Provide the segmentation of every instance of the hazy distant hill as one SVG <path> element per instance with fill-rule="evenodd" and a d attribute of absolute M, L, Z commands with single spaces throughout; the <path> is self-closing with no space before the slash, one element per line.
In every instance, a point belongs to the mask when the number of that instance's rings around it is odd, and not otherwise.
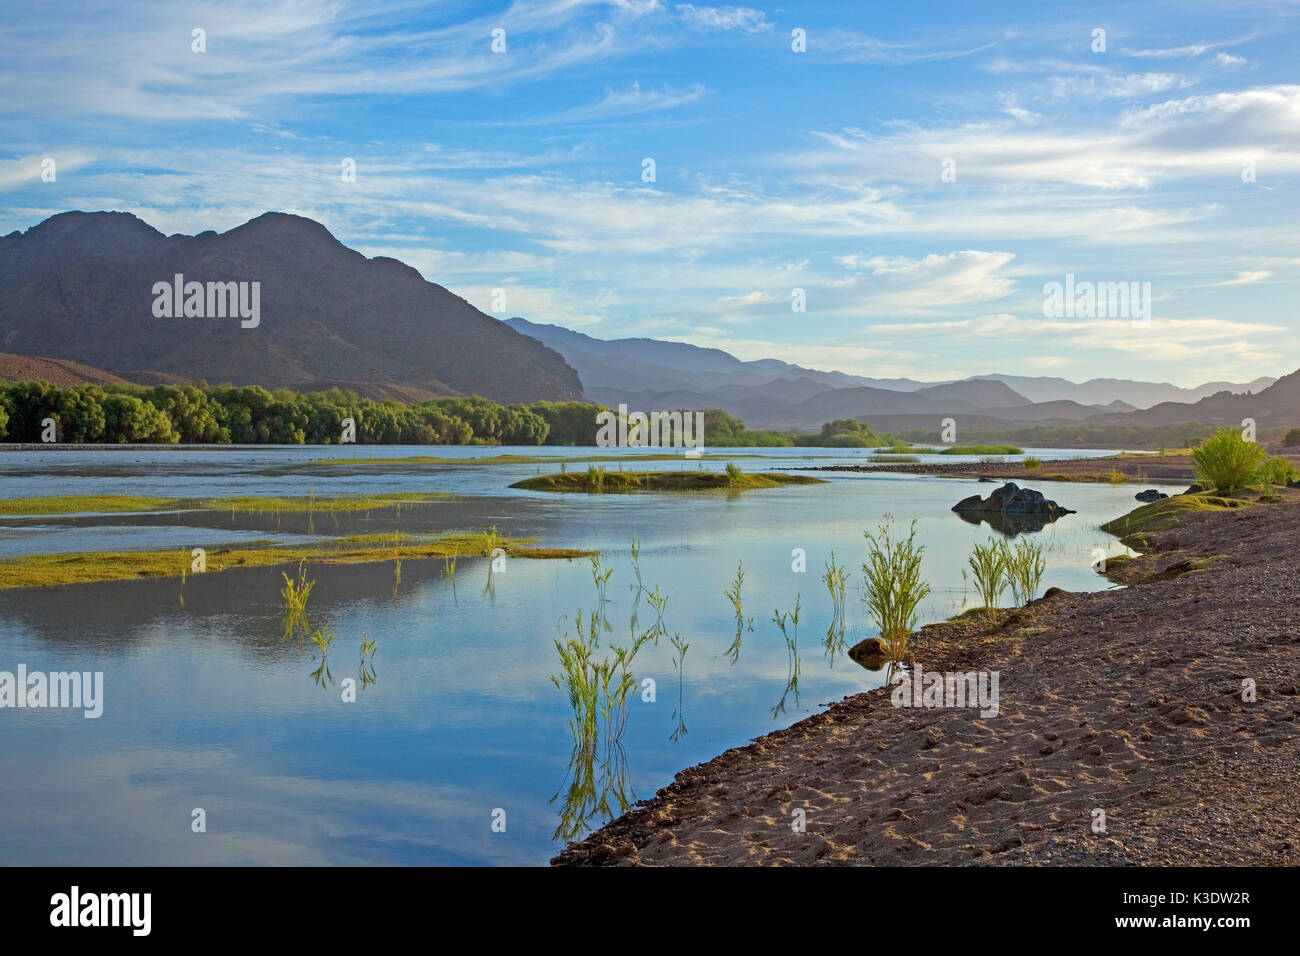
<path fill-rule="evenodd" d="M 1271 385 L 1254 394 L 1242 395 L 1222 391 L 1193 403 L 1168 402 L 1125 415 L 1108 415 L 1096 419 L 1096 423 L 1107 424 L 1121 422 L 1125 424 L 1150 425 L 1180 424 L 1190 422 L 1239 426 L 1244 418 L 1252 418 L 1259 426 L 1280 425 L 1300 426 L 1300 370 L 1279 378 Z"/>
<path fill-rule="evenodd" d="M 807 369 L 777 360 L 743 361 L 722 350 L 645 338 L 599 339 L 554 325 L 540 325 L 515 317 L 507 324 L 556 348 L 579 373 L 588 397 L 612 406 L 621 403 L 640 410 L 682 407 L 718 407 L 744 419 L 751 428 L 813 429 L 834 418 L 862 418 L 873 423 L 904 420 L 911 422 L 960 415 L 968 423 L 977 414 L 981 421 L 1020 424 L 1081 422 L 1099 415 L 1117 415 L 1167 399 L 1191 400 L 1223 389 L 1220 383 L 1187 390 L 1172 385 L 1099 378 L 1078 385 L 1062 378 L 1000 375 L 985 375 L 957 382 L 927 383 L 910 379 L 880 379 Z M 1230 385 L 1233 391 L 1264 388 L 1274 380 L 1265 378 L 1243 385 Z"/>
<path fill-rule="evenodd" d="M 1193 402 L 1224 390 L 1236 393 L 1257 392 L 1273 384 L 1277 380 L 1271 377 L 1261 377 L 1247 383 L 1212 382 L 1191 388 L 1184 388 L 1167 383 L 1153 383 L 1122 379 L 1096 378 L 1077 384 L 1060 377 L 1037 377 L 994 374 L 975 378 L 1000 381 L 1035 403 L 1069 400 L 1084 405 L 1107 405 L 1116 401 L 1133 408 L 1147 408 L 1162 402 Z"/>
<path fill-rule="evenodd" d="M 342 245 L 319 222 L 270 212 L 227 232 L 166 236 L 129 214 L 72 212 L 56 215 L 27 231 L 0 238 L 0 351 L 75 361 L 140 380 L 205 380 L 307 389 L 342 383 L 365 393 L 422 396 L 474 392 L 502 402 L 580 398 L 582 383 L 558 353 L 493 318 L 393 258 L 368 258 Z M 154 317 L 152 286 L 180 272 L 188 282 L 260 281 L 260 326 L 241 329 L 239 319 Z"/>

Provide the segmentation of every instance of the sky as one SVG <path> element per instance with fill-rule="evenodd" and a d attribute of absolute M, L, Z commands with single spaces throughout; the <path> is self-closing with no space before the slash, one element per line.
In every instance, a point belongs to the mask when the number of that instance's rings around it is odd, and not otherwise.
<path fill-rule="evenodd" d="M 361 253 L 398 257 L 491 315 L 563 325 L 603 339 L 643 335 L 870 376 L 951 379 L 986 373 L 1129 378 L 1186 384 L 1284 374 L 1300 367 L 1300 73 L 1300 3 L 798 3 L 713 6 L 664 0 L 548 0 L 432 3 L 330 0 L 64 3 L 5 0 L 0 18 L 0 233 L 26 229 L 66 209 L 129 211 L 167 234 L 228 230 L 270 209 L 312 217 Z M 1078 282 L 1150 284 L 1150 314 L 1045 315 L 1045 286 Z"/>

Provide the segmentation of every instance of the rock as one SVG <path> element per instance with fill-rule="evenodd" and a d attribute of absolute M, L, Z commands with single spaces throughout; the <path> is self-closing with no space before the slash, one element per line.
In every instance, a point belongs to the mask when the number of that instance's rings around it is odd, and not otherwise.
<path fill-rule="evenodd" d="M 877 670 L 885 666 L 889 661 L 888 648 L 880 637 L 871 637 L 851 646 L 847 652 L 850 658 L 868 670 Z"/>
<path fill-rule="evenodd" d="M 1152 502 L 1169 497 L 1168 495 L 1155 489 L 1147 489 L 1136 494 L 1134 499 L 1144 502 Z"/>
<path fill-rule="evenodd" d="M 1053 517 L 1074 512 L 1045 497 L 1042 493 L 1028 488 L 1022 489 L 1013 482 L 1008 482 L 1001 487 L 992 491 L 985 500 L 978 495 L 974 495 L 962 500 L 951 509 L 956 512 L 981 513 L 988 512 L 1018 515 L 1047 515 Z"/>
<path fill-rule="evenodd" d="M 1183 494 L 1190 495 L 1199 494 L 1206 490 L 1198 484 L 1192 484 Z"/>

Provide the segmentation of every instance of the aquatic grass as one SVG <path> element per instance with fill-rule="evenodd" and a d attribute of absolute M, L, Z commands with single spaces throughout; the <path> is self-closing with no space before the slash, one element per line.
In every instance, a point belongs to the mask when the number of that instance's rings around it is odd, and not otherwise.
<path fill-rule="evenodd" d="M 752 632 L 753 628 L 753 617 L 746 619 L 743 613 L 743 603 L 741 593 L 744 578 L 743 563 L 738 561 L 736 577 L 724 593 L 732 605 L 736 621 L 736 634 L 732 643 L 724 653 L 734 665 L 738 660 L 741 647 L 743 634 L 746 628 L 746 620 L 748 624 L 748 630 Z"/>
<path fill-rule="evenodd" d="M 1007 553 L 1005 547 L 991 538 L 987 544 L 975 544 L 967 561 L 976 591 L 980 597 L 985 615 L 990 624 L 995 624 L 998 612 L 997 604 L 1008 583 L 1007 576 Z M 962 570 L 963 579 L 967 572 Z"/>
<path fill-rule="evenodd" d="M 704 471 L 702 462 L 698 471 L 680 470 L 672 471 L 616 472 L 593 477 L 590 471 L 585 475 L 558 473 L 527 478 L 509 485 L 514 489 L 566 493 L 703 492 L 767 489 L 796 484 L 825 484 L 825 479 L 804 475 L 793 475 L 776 472 L 741 473 L 733 477 L 725 473 Z"/>
<path fill-rule="evenodd" d="M 285 583 L 281 590 L 281 594 L 285 608 L 286 613 L 297 615 L 305 613 L 306 603 L 316 582 L 306 580 L 305 562 L 300 562 L 298 568 L 298 576 L 296 581 L 289 577 L 287 573 L 281 572 Z"/>
<path fill-rule="evenodd" d="M 728 484 L 733 487 L 740 481 L 743 476 L 743 472 L 741 468 L 733 462 L 728 462 L 725 466 L 725 471 L 727 476 Z"/>
<path fill-rule="evenodd" d="M 846 624 L 846 588 L 849 575 L 846 566 L 837 564 L 834 551 L 832 551 L 825 565 L 825 571 L 821 579 L 825 583 L 832 602 L 832 618 L 827 630 L 826 647 L 827 655 L 833 666 L 835 653 L 844 649 Z"/>
<path fill-rule="evenodd" d="M 601 559 L 601 553 L 597 552 L 590 557 L 591 572 L 597 593 L 597 607 L 602 617 L 604 613 L 604 607 L 608 602 L 606 594 L 609 581 L 614 572 L 614 568 L 604 568 Z"/>
<path fill-rule="evenodd" d="M 912 520 L 906 538 L 896 537 L 890 523 L 891 518 L 887 515 L 875 534 L 870 531 L 863 531 L 868 544 L 867 561 L 863 564 L 864 584 L 861 599 L 875 622 L 891 659 L 901 662 L 906 652 L 908 640 L 916 624 L 918 607 L 931 590 L 930 585 L 920 577 L 925 547 L 916 544 L 916 521 Z"/>
<path fill-rule="evenodd" d="M 1023 606 L 1036 598 L 1046 566 L 1044 546 L 1021 536 L 1012 549 L 1005 542 L 1001 542 L 1006 579 L 1012 592 L 1014 603 L 1018 606 Z"/>
<path fill-rule="evenodd" d="M 1035 456 L 1026 456 L 1022 463 L 1025 468 L 1032 471 L 1041 468 L 1043 464 L 1043 460 Z"/>
<path fill-rule="evenodd" d="M 795 608 L 790 612 L 783 612 L 778 608 L 774 610 L 773 619 L 782 635 L 787 647 L 788 657 L 788 673 L 787 682 L 783 693 L 772 713 L 773 719 L 784 712 L 787 699 L 793 692 L 795 705 L 798 704 L 798 685 L 801 667 L 797 642 L 797 634 L 801 611 L 801 598 L 797 594 Z"/>

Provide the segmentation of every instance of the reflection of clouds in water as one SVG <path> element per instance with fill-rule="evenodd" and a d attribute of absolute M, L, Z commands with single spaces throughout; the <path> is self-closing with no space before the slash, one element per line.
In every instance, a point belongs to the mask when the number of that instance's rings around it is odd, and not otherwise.
<path fill-rule="evenodd" d="M 7 781 L 0 817 L 7 857 L 14 861 L 38 860 L 47 865 L 341 865 L 390 862 L 395 858 L 428 863 L 536 863 L 553 825 L 553 815 L 502 794 L 495 801 L 466 787 L 435 783 L 420 785 L 398 780 L 349 779 L 346 765 L 328 779 L 249 769 L 245 755 L 227 750 L 150 749 L 94 754 L 25 756 L 24 772 Z M 491 810 L 506 806 L 508 827 L 506 834 L 490 833 Z M 191 811 L 197 806 L 206 810 L 208 833 L 191 833 Z M 96 831 L 95 841 L 79 839 L 85 826 Z"/>
<path fill-rule="evenodd" d="M 179 579 L 6 593 L 0 616 L 0 653 L 33 664 L 100 660 L 106 676 L 106 710 L 99 735 L 55 723 L 15 724 L 0 762 L 23 771 L 0 778 L 0 846 L 10 858 L 47 859 L 51 849 L 75 862 L 541 862 L 551 856 L 559 808 L 549 805 L 572 754 L 566 699 L 548 680 L 555 669 L 555 644 L 579 608 L 590 612 L 594 589 L 589 562 L 510 560 L 484 596 L 485 561 L 461 559 L 458 603 L 438 561 L 403 561 L 398 595 L 393 564 L 312 567 L 309 621 L 338 635 L 329 658 L 337 678 L 354 675 L 362 632 L 379 641 L 379 680 L 349 706 L 312 684 L 310 647 L 283 639 L 280 568 L 189 577 L 179 609 Z M 729 497 L 514 498 L 504 508 L 500 490 L 536 467 L 472 466 L 375 476 L 312 474 L 317 496 L 349 490 L 445 490 L 447 481 L 479 486 L 495 497 L 340 518 L 344 533 L 426 530 L 438 522 L 538 537 L 540 545 L 601 548 L 611 569 L 602 645 L 627 645 L 634 601 L 630 540 L 638 533 L 643 584 L 669 597 L 664 623 L 691 646 L 681 685 L 692 731 L 670 744 L 678 686 L 670 640 L 642 647 L 632 672 L 660 684 L 658 704 L 629 700 L 629 719 L 614 777 L 643 795 L 669 782 L 676 771 L 797 719 L 824 703 L 883 681 L 842 657 L 832 670 L 822 647 L 835 610 L 819 571 L 832 549 L 848 571 L 844 642 L 874 635 L 859 599 L 864 530 L 885 514 L 918 519 L 926 545 L 925 576 L 935 585 L 921 621 L 947 618 L 962 595 L 960 571 L 973 543 L 989 535 L 948 511 L 969 490 L 961 481 L 898 476 L 838 478 L 826 484 Z M 1052 543 L 1044 587 L 1106 587 L 1088 566 L 1101 522 L 1131 509 L 1131 488 L 1064 486 L 1054 496 L 1079 512 L 1034 535 Z M 303 494 L 303 474 L 239 476 L 209 456 L 194 487 L 180 467 L 145 472 L 166 493 L 253 494 Z M 770 615 L 802 598 L 800 704 L 774 719 L 770 711 L 791 678 L 791 655 Z M 746 615 L 755 618 L 736 665 L 724 653 L 736 634 L 734 610 L 722 592 L 743 558 Z M 32 494 L 120 492 L 121 479 L 78 491 L 53 478 Z M 191 835 L 189 813 L 197 805 L 209 811 L 209 834 Z M 490 833 L 490 811 L 500 805 L 510 814 L 507 836 Z M 197 527 L 142 527 L 130 533 L 194 536 Z M 807 548 L 809 573 L 791 572 L 792 547 Z M 109 749 L 85 763 L 65 755 L 106 743 Z M 640 628 L 655 617 L 643 600 Z"/>

